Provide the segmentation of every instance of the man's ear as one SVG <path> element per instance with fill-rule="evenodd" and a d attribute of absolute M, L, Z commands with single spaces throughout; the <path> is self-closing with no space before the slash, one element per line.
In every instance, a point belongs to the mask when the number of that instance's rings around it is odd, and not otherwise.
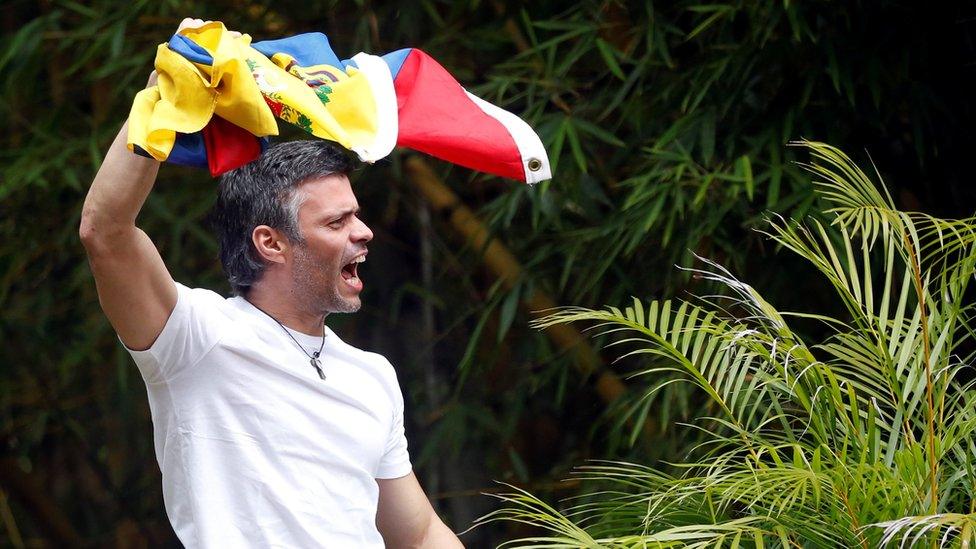
<path fill-rule="evenodd" d="M 289 242 L 283 233 L 273 228 L 266 225 L 259 225 L 252 230 L 252 242 L 259 256 L 264 260 L 273 263 L 277 263 L 281 264 L 285 263 L 285 255 L 289 249 Z"/>

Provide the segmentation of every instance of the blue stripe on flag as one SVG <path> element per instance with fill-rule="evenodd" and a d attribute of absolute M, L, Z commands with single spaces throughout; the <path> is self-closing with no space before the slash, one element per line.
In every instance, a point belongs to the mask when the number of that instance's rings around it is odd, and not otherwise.
<path fill-rule="evenodd" d="M 306 67 L 323 64 L 335 67 L 343 67 L 339 59 L 332 49 L 327 38 L 324 34 L 316 32 L 302 34 L 282 39 L 256 42 L 252 44 L 253 48 L 270 58 L 276 53 L 285 53 L 294 58 L 299 66 Z"/>
<path fill-rule="evenodd" d="M 177 133 L 177 137 L 172 150 L 167 160 L 176 164 L 201 168 L 208 168 L 208 163 L 206 150 L 202 131 L 189 134 Z"/>
<path fill-rule="evenodd" d="M 387 64 L 389 68 L 393 79 L 395 80 L 404 62 L 414 48 L 407 48 L 394 51 L 382 56 L 383 59 Z"/>
<path fill-rule="evenodd" d="M 177 34 L 172 37 L 168 44 L 169 48 L 192 62 L 208 65 L 213 65 L 213 58 L 205 49 L 198 45 L 187 37 Z"/>

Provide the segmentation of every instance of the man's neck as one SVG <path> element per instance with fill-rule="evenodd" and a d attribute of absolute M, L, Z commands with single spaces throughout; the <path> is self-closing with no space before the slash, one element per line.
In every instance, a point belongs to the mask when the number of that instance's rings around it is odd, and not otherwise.
<path fill-rule="evenodd" d="M 292 293 L 278 292 L 271 292 L 265 287 L 259 284 L 252 287 L 244 299 L 288 328 L 312 336 L 321 336 L 325 315 L 307 310 L 299 297 Z"/>

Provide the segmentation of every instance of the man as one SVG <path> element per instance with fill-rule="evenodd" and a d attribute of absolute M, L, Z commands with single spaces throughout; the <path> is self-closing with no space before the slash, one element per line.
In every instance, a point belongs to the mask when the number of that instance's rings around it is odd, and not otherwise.
<path fill-rule="evenodd" d="M 359 209 L 347 176 L 348 162 L 342 151 L 326 141 L 286 143 L 269 148 L 258 160 L 221 177 L 215 214 L 223 264 L 237 296 L 227 300 L 210 291 L 188 288 L 174 282 L 150 238 L 134 222 L 155 180 L 159 163 L 130 153 L 126 147 L 127 123 L 118 134 L 93 182 L 83 210 L 80 233 L 90 261 L 102 309 L 144 376 L 153 418 L 156 455 L 162 472 L 165 508 L 179 538 L 186 547 L 432 547 L 462 547 L 456 536 L 439 520 L 412 472 L 403 431 L 403 401 L 394 370 L 385 358 L 345 345 L 323 324 L 328 313 L 358 311 L 363 286 L 357 265 L 365 260 L 372 232 L 357 216 Z"/>

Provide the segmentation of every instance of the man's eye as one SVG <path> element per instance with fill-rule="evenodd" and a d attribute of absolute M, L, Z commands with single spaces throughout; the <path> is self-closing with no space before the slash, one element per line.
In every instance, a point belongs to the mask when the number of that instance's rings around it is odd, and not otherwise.
<path fill-rule="evenodd" d="M 328 225 L 330 227 L 337 228 L 342 226 L 343 221 L 341 218 L 329 222 Z"/>

